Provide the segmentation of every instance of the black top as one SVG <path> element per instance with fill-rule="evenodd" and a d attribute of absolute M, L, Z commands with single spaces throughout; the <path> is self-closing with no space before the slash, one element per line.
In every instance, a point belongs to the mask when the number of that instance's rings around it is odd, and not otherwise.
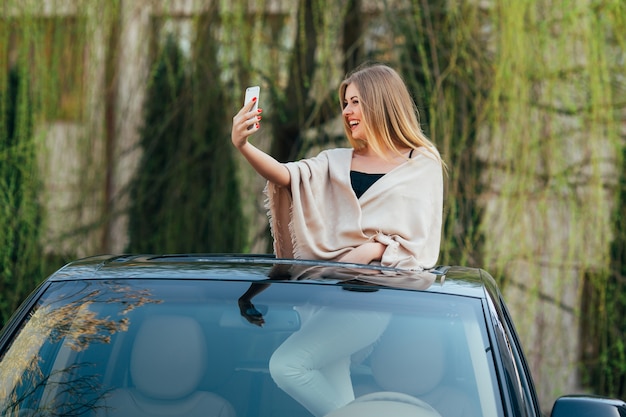
<path fill-rule="evenodd" d="M 366 190 L 370 188 L 374 183 L 386 174 L 370 173 L 365 173 L 357 171 L 350 171 L 350 175 L 352 187 L 357 197 L 360 198 Z"/>
<path fill-rule="evenodd" d="M 385 175 L 384 173 L 365 173 L 351 170 L 350 172 L 351 184 L 354 191 L 358 199 L 377 181 Z M 412 148 L 409 154 L 409 159 L 412 158 L 413 150 Z"/>

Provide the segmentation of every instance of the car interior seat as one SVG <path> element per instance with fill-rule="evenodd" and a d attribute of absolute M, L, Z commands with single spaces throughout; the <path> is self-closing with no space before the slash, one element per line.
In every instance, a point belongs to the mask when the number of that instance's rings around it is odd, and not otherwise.
<path fill-rule="evenodd" d="M 406 394 L 424 401 L 433 407 L 443 417 L 472 417 L 478 414 L 474 403 L 468 395 L 452 383 L 448 377 L 448 366 L 452 361 L 441 326 L 435 323 L 415 323 L 413 319 L 394 318 L 391 322 L 373 350 L 369 359 L 375 386 L 369 387 L 369 391 L 388 391 Z"/>
<path fill-rule="evenodd" d="M 130 357 L 130 370 L 131 387 L 114 390 L 98 415 L 105 416 L 141 416 L 235 417 L 235 411 L 231 404 L 223 398 L 213 393 L 198 389 L 205 372 L 211 372 L 207 367 L 207 348 L 201 327 L 193 318 L 181 316 L 153 316 L 145 318 L 134 340 Z"/>

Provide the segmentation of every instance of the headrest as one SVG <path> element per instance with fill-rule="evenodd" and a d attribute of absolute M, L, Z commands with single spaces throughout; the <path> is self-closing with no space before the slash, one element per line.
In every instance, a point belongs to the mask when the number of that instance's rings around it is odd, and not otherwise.
<path fill-rule="evenodd" d="M 442 381 L 445 371 L 445 346 L 442 333 L 435 325 L 415 323 L 413 319 L 400 319 L 394 318 L 371 354 L 371 367 L 373 375 L 378 385 L 385 391 L 392 391 L 405 393 L 414 396 L 421 396 L 429 392 Z"/>
<path fill-rule="evenodd" d="M 146 319 L 138 332 L 132 349 L 130 370 L 132 379 L 136 387 L 143 395 L 154 398 L 169 400 L 185 397 L 195 390 L 206 369 L 207 351 L 201 328 L 194 319 L 182 316 L 154 316 Z"/>

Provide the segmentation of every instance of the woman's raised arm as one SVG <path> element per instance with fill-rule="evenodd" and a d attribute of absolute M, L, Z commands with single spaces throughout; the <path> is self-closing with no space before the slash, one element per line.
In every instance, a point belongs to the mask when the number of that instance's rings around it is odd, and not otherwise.
<path fill-rule="evenodd" d="M 248 161 L 253 168 L 262 176 L 269 181 L 280 186 L 288 186 L 290 183 L 290 174 L 287 168 L 281 163 L 274 158 L 248 142 L 248 138 L 260 129 L 261 109 L 254 111 L 252 109 L 255 99 L 244 105 L 244 106 L 233 118 L 233 125 L 231 135 L 231 139 L 233 144 Z"/>

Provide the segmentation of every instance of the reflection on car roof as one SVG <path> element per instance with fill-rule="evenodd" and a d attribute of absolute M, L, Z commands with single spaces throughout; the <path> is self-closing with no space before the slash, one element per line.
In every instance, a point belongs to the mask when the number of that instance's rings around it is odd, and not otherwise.
<path fill-rule="evenodd" d="M 484 298 L 486 291 L 495 291 L 495 283 L 492 277 L 482 269 L 457 266 L 439 266 L 432 269 L 420 271 L 401 270 L 377 265 L 366 265 L 310 260 L 280 259 L 271 255 L 253 254 L 187 254 L 147 255 L 105 255 L 86 258 L 75 261 L 62 268 L 49 278 L 54 281 L 80 279 L 197 279 L 243 281 L 249 282 L 262 281 L 297 281 L 303 283 L 312 283 L 338 285 L 366 288 L 391 288 L 407 290 L 438 292 Z"/>

